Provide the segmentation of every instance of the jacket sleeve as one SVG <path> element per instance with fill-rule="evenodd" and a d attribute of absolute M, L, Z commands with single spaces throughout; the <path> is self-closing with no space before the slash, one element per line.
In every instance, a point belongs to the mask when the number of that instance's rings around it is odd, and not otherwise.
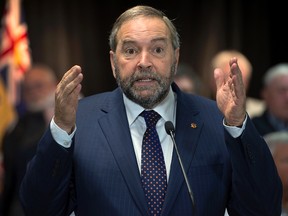
<path fill-rule="evenodd" d="M 25 176 L 21 183 L 19 196 L 26 215 L 33 216 L 45 215 L 64 216 L 68 215 L 72 212 L 73 204 L 72 200 L 74 200 L 72 188 L 73 188 L 72 172 L 73 174 L 72 161 L 73 145 L 69 148 L 65 148 L 56 143 L 52 137 L 50 129 L 47 130 L 38 144 L 36 155 L 33 158 L 28 164 Z"/>
<path fill-rule="evenodd" d="M 230 216 L 237 215 L 249 215 L 274 216 L 281 215 L 282 189 L 282 184 L 277 171 L 273 158 L 267 145 L 263 138 L 259 134 L 250 119 L 248 117 L 246 127 L 242 134 L 239 138 L 235 139 L 229 135 L 229 133 L 225 130 L 225 141 L 231 157 L 232 170 L 232 181 L 231 198 L 228 204 L 228 211 Z"/>

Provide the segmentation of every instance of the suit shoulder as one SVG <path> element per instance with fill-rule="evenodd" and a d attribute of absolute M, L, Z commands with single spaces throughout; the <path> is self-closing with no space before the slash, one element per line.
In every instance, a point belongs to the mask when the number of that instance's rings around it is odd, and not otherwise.
<path fill-rule="evenodd" d="M 99 93 L 81 98 L 79 101 L 78 107 L 78 111 L 82 112 L 86 112 L 98 110 L 105 110 L 107 111 L 119 106 L 121 104 L 123 104 L 123 100 L 122 91 L 118 88 L 113 91 Z"/>
<path fill-rule="evenodd" d="M 87 104 L 96 103 L 103 102 L 104 99 L 104 101 L 111 96 L 112 92 L 101 92 L 103 93 L 99 93 L 87 96 L 80 99 L 79 100 L 79 104 L 83 105 Z"/>
<path fill-rule="evenodd" d="M 217 108 L 218 110 L 216 101 L 206 97 L 199 95 L 189 94 L 191 95 L 187 95 L 188 99 L 193 105 L 194 106 L 199 106 L 199 108 L 203 108 L 203 106 L 207 108 L 213 108 L 211 109 Z"/>

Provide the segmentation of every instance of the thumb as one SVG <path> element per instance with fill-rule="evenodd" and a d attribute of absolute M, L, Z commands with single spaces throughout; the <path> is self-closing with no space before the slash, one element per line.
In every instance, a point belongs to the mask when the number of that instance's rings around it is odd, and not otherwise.
<path fill-rule="evenodd" d="M 219 89 L 225 82 L 225 76 L 223 70 L 219 68 L 216 68 L 214 71 L 214 77 L 216 85 L 216 88 Z"/>

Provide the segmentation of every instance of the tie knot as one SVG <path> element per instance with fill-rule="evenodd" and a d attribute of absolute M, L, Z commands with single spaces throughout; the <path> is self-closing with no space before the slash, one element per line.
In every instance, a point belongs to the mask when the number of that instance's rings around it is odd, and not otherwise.
<path fill-rule="evenodd" d="M 143 118 L 144 117 L 146 124 L 147 128 L 148 127 L 154 126 L 155 127 L 158 121 L 161 117 L 158 113 L 153 110 L 149 110 L 151 111 L 144 111 L 140 114 Z"/>

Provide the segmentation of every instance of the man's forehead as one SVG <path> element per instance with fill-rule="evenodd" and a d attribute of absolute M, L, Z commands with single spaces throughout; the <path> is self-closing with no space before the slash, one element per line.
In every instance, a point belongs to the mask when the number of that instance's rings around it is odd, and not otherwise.
<path fill-rule="evenodd" d="M 140 16 L 133 19 L 128 20 L 123 23 L 119 29 L 118 34 L 119 35 L 124 35 L 128 34 L 129 35 L 151 33 L 156 33 L 165 35 L 169 32 L 168 28 L 163 20 L 159 18 L 155 17 L 146 17 Z"/>

